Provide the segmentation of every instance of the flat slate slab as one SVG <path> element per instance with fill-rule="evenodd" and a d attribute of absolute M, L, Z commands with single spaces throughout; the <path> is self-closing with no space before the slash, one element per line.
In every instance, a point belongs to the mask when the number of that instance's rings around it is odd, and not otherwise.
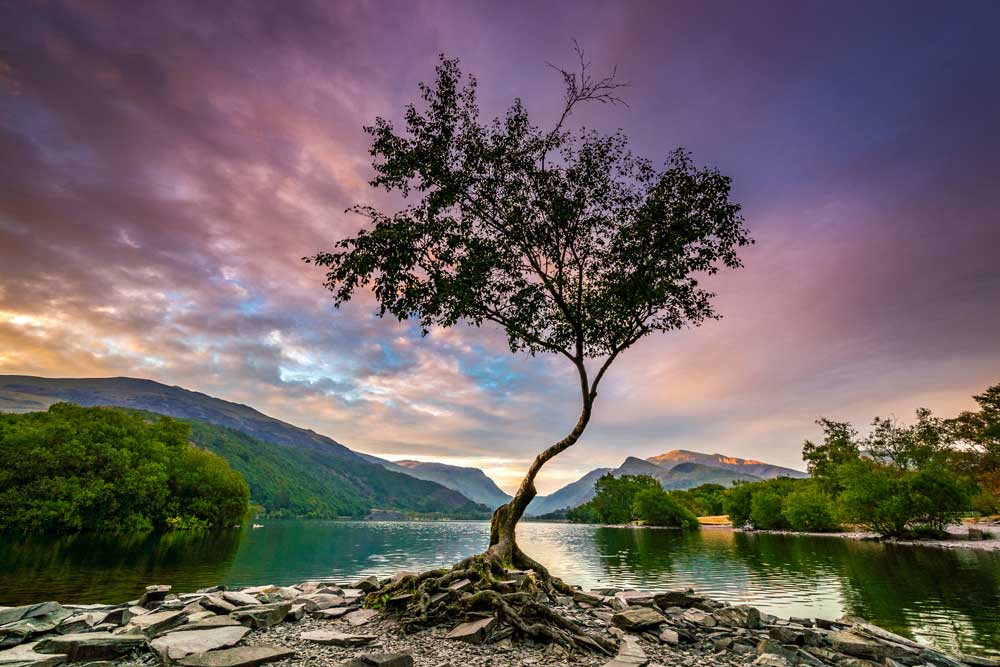
<path fill-rule="evenodd" d="M 181 631 L 169 633 L 150 642 L 150 646 L 155 652 L 168 661 L 175 661 L 193 654 L 201 653 L 234 646 L 250 632 L 250 628 L 240 626 L 221 627 L 207 630 Z"/>
<path fill-rule="evenodd" d="M 231 612 L 230 616 L 244 625 L 256 629 L 261 629 L 273 626 L 283 621 L 291 609 L 291 602 L 286 602 L 244 607 Z"/>
<path fill-rule="evenodd" d="M 216 629 L 222 627 L 242 627 L 243 625 L 237 620 L 229 616 L 217 615 L 186 623 L 167 632 L 169 633 L 207 630 Z"/>
<path fill-rule="evenodd" d="M 372 643 L 377 639 L 377 635 L 348 634 L 339 632 L 335 630 L 322 630 L 318 631 L 303 632 L 300 636 L 301 639 L 321 644 L 338 646 L 343 647 L 357 647 Z"/>
<path fill-rule="evenodd" d="M 293 603 L 305 605 L 306 611 L 310 613 L 329 608 L 342 606 L 346 604 L 345 598 L 339 595 L 318 593 L 303 595 L 293 599 Z"/>
<path fill-rule="evenodd" d="M 296 656 L 294 651 L 283 647 L 271 646 L 245 646 L 193 654 L 179 660 L 177 664 L 187 667 L 253 667 L 261 664 L 288 659 Z"/>
<path fill-rule="evenodd" d="M 616 613 L 612 618 L 612 622 L 617 626 L 626 630 L 636 630 L 658 625 L 662 624 L 666 620 L 663 615 L 651 608 L 647 607 L 635 607 Z"/>
<path fill-rule="evenodd" d="M 49 637 L 38 642 L 35 647 L 36 652 L 48 654 L 64 654 L 70 662 L 75 662 L 87 660 L 104 660 L 117 658 L 146 645 L 146 637 L 141 635 L 113 634 L 106 632 L 93 632 Z"/>
<path fill-rule="evenodd" d="M 343 663 L 342 667 L 413 667 L 414 662 L 412 657 L 409 653 L 399 652 L 393 653 L 363 654 L 346 663 Z"/>
<path fill-rule="evenodd" d="M 446 635 L 446 639 L 462 641 L 469 643 L 478 644 L 483 642 L 489 630 L 492 628 L 496 621 L 496 617 L 489 617 L 474 621 L 463 623 L 455 627 Z"/>
<path fill-rule="evenodd" d="M 37 642 L 20 645 L 11 649 L 0 651 L 0 667 L 53 667 L 66 661 L 66 656 L 61 654 L 41 654 L 34 651 Z"/>
<path fill-rule="evenodd" d="M 183 624 L 187 618 L 187 614 L 182 611 L 160 611 L 137 616 L 131 619 L 125 629 L 125 633 L 140 633 L 148 637 L 152 637 Z"/>
<path fill-rule="evenodd" d="M 260 601 L 255 597 L 248 594 L 237 591 L 227 591 L 222 593 L 221 597 L 227 602 L 238 607 L 260 605 Z"/>
<path fill-rule="evenodd" d="M 311 615 L 315 618 L 333 620 L 338 619 L 343 617 L 353 610 L 349 607 L 335 607 L 333 608 L 319 610 Z"/>
<path fill-rule="evenodd" d="M 352 626 L 359 626 L 369 621 L 373 618 L 378 615 L 378 611 L 371 609 L 360 609 L 347 614 L 343 618 Z"/>

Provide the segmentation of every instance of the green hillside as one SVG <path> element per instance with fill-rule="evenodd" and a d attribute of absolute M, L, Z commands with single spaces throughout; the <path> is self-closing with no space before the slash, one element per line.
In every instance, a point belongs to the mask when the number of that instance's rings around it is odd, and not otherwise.
<path fill-rule="evenodd" d="M 427 515 L 439 514 L 454 518 L 484 518 L 489 516 L 489 510 L 444 487 L 366 464 L 335 457 L 315 449 L 298 450 L 273 444 L 234 430 L 195 420 L 181 420 L 191 426 L 191 440 L 199 446 L 221 456 L 243 476 L 250 488 L 252 502 L 261 506 L 270 515 L 306 516 L 315 518 L 362 517 L 373 508 L 394 509 Z"/>
<path fill-rule="evenodd" d="M 491 509 L 475 503 L 456 490 L 391 469 L 323 435 L 274 419 L 248 406 L 148 380 L 129 378 L 48 378 L 0 375 L 0 412 L 23 412 L 43 410 L 50 404 L 60 401 L 86 406 L 116 406 L 153 415 L 165 415 L 191 424 L 193 442 L 224 457 L 250 484 L 254 502 L 276 514 L 319 517 L 364 516 L 371 509 L 393 509 L 411 513 L 456 518 L 489 518 Z"/>

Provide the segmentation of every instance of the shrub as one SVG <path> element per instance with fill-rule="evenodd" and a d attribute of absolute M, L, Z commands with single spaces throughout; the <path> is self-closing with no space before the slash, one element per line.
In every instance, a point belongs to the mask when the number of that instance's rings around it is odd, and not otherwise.
<path fill-rule="evenodd" d="M 754 489 L 759 485 L 752 483 L 741 483 L 736 485 L 728 491 L 724 503 L 724 509 L 734 527 L 740 528 L 749 524 L 751 516 L 751 506 Z"/>
<path fill-rule="evenodd" d="M 179 518 L 183 524 L 226 526 L 241 520 L 249 507 L 249 490 L 242 478 L 219 456 L 194 448 L 188 441 L 188 425 L 165 417 L 151 422 L 138 415 L 114 408 L 85 408 L 59 402 L 43 413 L 0 415 L 0 506 L 0 530 L 71 532 L 86 530 L 129 532 L 171 527 L 169 519 Z"/>
<path fill-rule="evenodd" d="M 784 498 L 782 513 L 790 528 L 795 531 L 820 532 L 836 530 L 838 526 L 833 514 L 830 497 L 813 485 L 809 485 L 792 492 Z"/>
<path fill-rule="evenodd" d="M 661 488 L 648 488 L 637 493 L 634 502 L 634 515 L 649 525 L 656 526 L 686 528 L 690 529 L 700 527 L 697 518 L 692 512 L 681 505 Z"/>
<path fill-rule="evenodd" d="M 768 488 L 761 488 L 752 494 L 750 521 L 755 529 L 768 530 L 780 530 L 788 528 L 788 524 L 782 513 L 783 499 L 778 491 Z"/>
<path fill-rule="evenodd" d="M 996 497 L 986 489 L 982 488 L 971 497 L 970 504 L 973 511 L 983 516 L 991 516 L 1000 513 L 1000 503 Z"/>

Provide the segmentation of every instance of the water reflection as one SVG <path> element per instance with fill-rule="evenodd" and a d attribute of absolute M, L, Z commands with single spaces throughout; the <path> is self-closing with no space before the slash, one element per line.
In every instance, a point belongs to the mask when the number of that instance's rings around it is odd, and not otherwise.
<path fill-rule="evenodd" d="M 524 549 L 566 580 L 585 587 L 616 586 L 653 590 L 688 586 L 731 603 L 750 603 L 774 614 L 834 618 L 846 613 L 862 616 L 897 632 L 951 649 L 1000 655 L 1000 553 L 897 546 L 830 538 L 743 534 L 723 529 L 706 529 L 699 532 L 530 523 L 520 526 L 517 534 Z M 260 529 L 233 530 L 220 533 L 151 535 L 133 539 L 95 535 L 53 539 L 0 537 L 0 604 L 16 604 L 52 599 L 70 602 L 122 601 L 136 596 L 147 583 L 170 583 L 180 592 L 218 583 L 237 585 L 266 583 L 289 584 L 320 577 L 344 582 L 369 573 L 383 576 L 399 571 L 446 566 L 482 550 L 488 535 L 488 525 L 481 522 L 422 523 L 274 522 Z"/>
<path fill-rule="evenodd" d="M 21 604 L 46 600 L 56 600 L 67 603 L 120 602 L 137 597 L 147 585 L 154 582 L 173 584 L 189 589 L 212 585 L 224 579 L 245 535 L 242 530 L 233 529 L 210 533 L 152 533 L 128 536 L 104 534 L 23 537 L 8 535 L 0 536 L 0 604 Z"/>

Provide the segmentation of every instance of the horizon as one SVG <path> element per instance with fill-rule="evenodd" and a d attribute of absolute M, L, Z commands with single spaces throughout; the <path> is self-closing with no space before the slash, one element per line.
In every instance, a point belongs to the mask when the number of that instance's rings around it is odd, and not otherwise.
<path fill-rule="evenodd" d="M 158 5 L 100 2 L 86 5 L 10 3 L 0 7 L 0 332 L 0 374 L 69 377 L 139 377 L 236 402 L 373 455 L 481 468 L 506 491 L 515 486 L 534 455 L 571 427 L 577 407 L 569 369 L 558 359 L 510 354 L 498 329 L 460 326 L 422 336 L 415 324 L 376 319 L 370 297 L 334 312 L 320 271 L 300 260 L 355 232 L 362 220 L 341 212 L 353 203 L 397 204 L 366 185 L 372 174 L 363 127 L 379 116 L 397 120 L 442 53 L 462 59 L 463 70 L 478 77 L 484 118 L 494 117 L 520 96 L 539 124 L 548 124 L 561 102 L 560 81 L 545 63 L 571 64 L 575 37 L 601 74 L 615 66 L 628 82 L 627 108 L 600 105 L 572 114 L 573 127 L 626 131 L 636 153 L 659 163 L 676 145 L 691 149 L 696 164 L 716 167 L 729 176 L 756 244 L 740 253 L 746 268 L 711 279 L 722 320 L 643 340 L 610 371 L 583 440 L 545 467 L 538 492 L 550 493 L 616 456 L 646 458 L 674 450 L 718 453 L 802 470 L 801 442 L 818 437 L 817 417 L 849 421 L 863 434 L 876 414 L 910 422 L 919 406 L 945 418 L 974 407 L 972 396 L 1000 380 L 1000 187 L 1000 131 L 1000 43 L 995 39 L 1000 3 L 968 2 L 956 9 L 923 2 L 860 8 L 781 2 L 764 14 L 747 5 L 649 4 L 453 5 L 431 2 L 412 7 L 310 3 L 216 6 L 182 2 Z"/>

